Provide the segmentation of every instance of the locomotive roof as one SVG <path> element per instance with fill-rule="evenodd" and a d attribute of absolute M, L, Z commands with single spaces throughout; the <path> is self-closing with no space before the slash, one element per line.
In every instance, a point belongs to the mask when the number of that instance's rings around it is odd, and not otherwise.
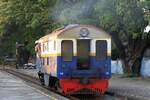
<path fill-rule="evenodd" d="M 38 41 L 46 41 L 50 39 L 58 39 L 56 38 L 65 39 L 67 38 L 68 40 L 69 38 L 71 39 L 75 38 L 79 38 L 79 34 L 78 34 L 82 28 L 87 28 L 89 30 L 90 34 L 90 38 L 98 38 L 96 39 L 102 38 L 100 39 L 105 38 L 105 39 L 107 38 L 111 38 L 110 35 L 101 29 L 95 27 L 90 25 L 84 25 L 72 24 L 74 25 L 69 25 L 65 27 L 57 29 L 51 33 L 39 39 Z"/>

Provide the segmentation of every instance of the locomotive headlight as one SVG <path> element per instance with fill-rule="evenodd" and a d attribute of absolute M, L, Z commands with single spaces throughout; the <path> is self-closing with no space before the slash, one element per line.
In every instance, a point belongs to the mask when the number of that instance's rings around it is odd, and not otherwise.
<path fill-rule="evenodd" d="M 88 29 L 87 28 L 83 28 L 79 31 L 81 32 L 79 33 L 81 37 L 88 37 L 89 33 L 90 33 Z"/>
<path fill-rule="evenodd" d="M 109 75 L 109 72 L 104 73 L 107 75 Z"/>
<path fill-rule="evenodd" d="M 64 75 L 64 73 L 62 72 L 60 72 L 60 75 Z"/>

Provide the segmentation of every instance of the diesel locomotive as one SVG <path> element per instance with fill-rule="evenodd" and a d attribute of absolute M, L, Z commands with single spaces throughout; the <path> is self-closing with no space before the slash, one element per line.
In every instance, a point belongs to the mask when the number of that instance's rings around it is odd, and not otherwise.
<path fill-rule="evenodd" d="M 47 86 L 54 87 L 57 89 L 61 90 L 66 95 L 80 92 L 81 93 L 88 93 L 86 92 L 102 94 L 108 89 L 109 81 L 110 77 L 111 79 L 111 39 L 110 35 L 101 29 L 88 25 L 81 25 L 75 24 L 73 25 L 69 25 L 65 27 L 57 29 L 50 34 L 46 35 L 47 36 L 42 37 L 35 42 L 39 44 L 40 57 L 41 55 L 42 63 L 42 72 L 44 76 L 44 84 Z"/>

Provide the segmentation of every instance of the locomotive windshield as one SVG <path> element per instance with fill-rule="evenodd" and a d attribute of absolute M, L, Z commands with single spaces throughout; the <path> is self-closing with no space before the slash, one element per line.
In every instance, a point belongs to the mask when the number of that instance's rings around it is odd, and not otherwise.
<path fill-rule="evenodd" d="M 82 40 L 77 40 L 77 66 L 79 70 L 86 70 L 90 68 L 90 40 L 84 39 L 83 40 L 81 39 Z"/>
<path fill-rule="evenodd" d="M 72 61 L 73 53 L 73 41 L 71 40 L 63 40 L 61 46 L 62 53 L 61 54 L 63 61 Z"/>
<path fill-rule="evenodd" d="M 105 40 L 97 40 L 96 43 L 96 59 L 98 60 L 102 60 L 106 59 L 107 55 L 107 41 Z"/>

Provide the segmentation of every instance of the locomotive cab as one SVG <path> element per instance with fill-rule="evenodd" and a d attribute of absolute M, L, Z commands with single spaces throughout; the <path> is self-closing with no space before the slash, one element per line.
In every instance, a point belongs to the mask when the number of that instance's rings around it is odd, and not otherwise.
<path fill-rule="evenodd" d="M 68 77 L 79 78 L 87 77 L 104 78 L 108 78 L 108 80 L 111 76 L 110 63 L 111 59 L 110 54 L 111 43 L 110 36 L 106 33 L 97 33 L 92 30 L 88 27 L 87 28 L 83 27 L 81 27 L 78 31 L 73 33 L 67 32 L 61 36 L 59 37 L 63 37 L 60 44 L 61 44 L 61 49 L 62 49 L 60 53 L 61 55 L 60 62 L 61 60 L 61 67 L 59 67 L 62 72 L 60 73 L 62 74 L 57 76 L 64 78 Z M 71 34 L 73 36 L 68 36 Z M 65 36 L 65 40 L 64 38 Z"/>

